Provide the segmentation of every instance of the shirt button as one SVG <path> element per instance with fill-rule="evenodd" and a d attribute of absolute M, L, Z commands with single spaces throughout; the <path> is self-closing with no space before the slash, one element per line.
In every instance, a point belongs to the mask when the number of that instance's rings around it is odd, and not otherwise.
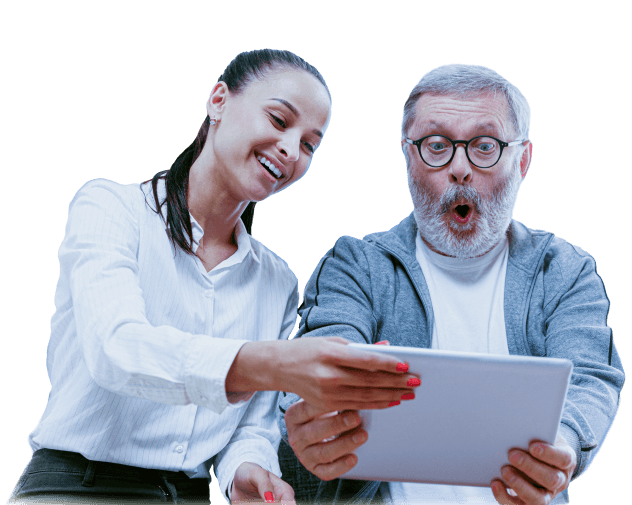
<path fill-rule="evenodd" d="M 176 452 L 180 454 L 183 453 L 184 449 L 182 445 L 178 445 L 176 448 Z"/>
<path fill-rule="evenodd" d="M 212 291 L 211 290 L 207 290 L 204 292 L 204 296 L 207 298 L 210 298 L 212 294 Z"/>

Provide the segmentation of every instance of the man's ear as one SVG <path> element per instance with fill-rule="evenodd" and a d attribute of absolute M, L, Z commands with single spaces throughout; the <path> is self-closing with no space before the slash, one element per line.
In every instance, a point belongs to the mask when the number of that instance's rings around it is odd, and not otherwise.
<path fill-rule="evenodd" d="M 230 93 L 225 82 L 220 81 L 214 85 L 206 105 L 208 116 L 212 118 L 221 119 L 221 115 L 224 109 L 227 97 Z"/>
<path fill-rule="evenodd" d="M 528 171 L 531 162 L 532 152 L 532 143 L 528 140 L 521 145 L 525 146 L 520 162 L 520 169 L 523 180 L 524 179 Z"/>

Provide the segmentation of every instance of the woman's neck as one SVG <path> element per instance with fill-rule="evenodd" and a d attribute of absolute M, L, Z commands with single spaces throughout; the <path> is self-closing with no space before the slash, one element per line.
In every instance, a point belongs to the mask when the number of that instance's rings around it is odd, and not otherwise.
<path fill-rule="evenodd" d="M 233 244 L 233 233 L 238 220 L 248 204 L 233 197 L 227 189 L 227 185 L 214 165 L 203 150 L 192 166 L 189 173 L 188 194 L 187 196 L 189 211 L 204 231 L 203 242 L 205 248 L 215 245 Z"/>

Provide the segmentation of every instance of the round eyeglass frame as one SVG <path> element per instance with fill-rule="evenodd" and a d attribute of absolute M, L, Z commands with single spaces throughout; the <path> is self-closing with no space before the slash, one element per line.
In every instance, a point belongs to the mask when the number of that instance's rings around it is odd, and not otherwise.
<path fill-rule="evenodd" d="M 477 136 L 469 140 L 453 140 L 443 135 L 434 134 L 432 135 L 428 135 L 416 140 L 412 140 L 408 138 L 404 138 L 404 142 L 416 146 L 420 157 L 425 164 L 434 168 L 440 168 L 449 165 L 454 157 L 457 148 L 457 144 L 464 144 L 465 152 L 469 162 L 476 167 L 482 169 L 487 169 L 491 168 L 497 164 L 501 158 L 504 148 L 505 148 L 520 144 L 524 142 L 524 140 L 517 140 L 510 142 L 506 142 L 489 135 L 483 135 Z M 468 148 L 470 143 L 479 138 L 490 138 L 498 142 L 500 147 L 500 152 L 498 158 L 495 163 L 486 167 L 482 167 L 474 163 L 469 156 Z M 421 153 L 421 144 L 425 139 L 436 136 L 444 138 L 452 144 L 452 154 L 449 160 L 445 163 L 441 165 L 432 165 L 426 162 Z"/>

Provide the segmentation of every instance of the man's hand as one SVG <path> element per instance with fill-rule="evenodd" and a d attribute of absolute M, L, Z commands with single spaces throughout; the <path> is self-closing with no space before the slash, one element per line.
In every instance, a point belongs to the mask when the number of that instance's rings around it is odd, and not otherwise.
<path fill-rule="evenodd" d="M 575 453 L 563 437 L 559 436 L 553 446 L 542 442 L 534 442 L 530 444 L 528 452 L 517 449 L 509 450 L 509 460 L 511 464 L 503 467 L 501 471 L 502 478 L 507 485 L 499 480 L 492 480 L 492 491 L 498 503 L 505 505 L 547 505 L 562 491 L 568 486 L 577 463 Z M 513 490 L 515 496 L 508 494 L 508 487 Z"/>
<path fill-rule="evenodd" d="M 313 406 L 305 401 L 300 401 L 288 408 L 285 415 L 285 420 L 288 431 L 289 443 L 301 463 L 311 472 L 322 480 L 332 480 L 343 474 L 355 466 L 357 462 L 357 456 L 351 452 L 367 441 L 367 432 L 360 427 L 361 421 L 360 417 L 356 411 L 345 411 L 334 415 L 322 416 L 328 413 Z"/>
<path fill-rule="evenodd" d="M 246 462 L 240 465 L 235 474 L 231 491 L 231 503 L 237 503 L 246 502 L 250 504 L 255 503 L 269 503 L 276 502 L 286 504 L 294 504 L 294 492 L 291 486 L 272 473 L 265 470 L 258 465 Z"/>

